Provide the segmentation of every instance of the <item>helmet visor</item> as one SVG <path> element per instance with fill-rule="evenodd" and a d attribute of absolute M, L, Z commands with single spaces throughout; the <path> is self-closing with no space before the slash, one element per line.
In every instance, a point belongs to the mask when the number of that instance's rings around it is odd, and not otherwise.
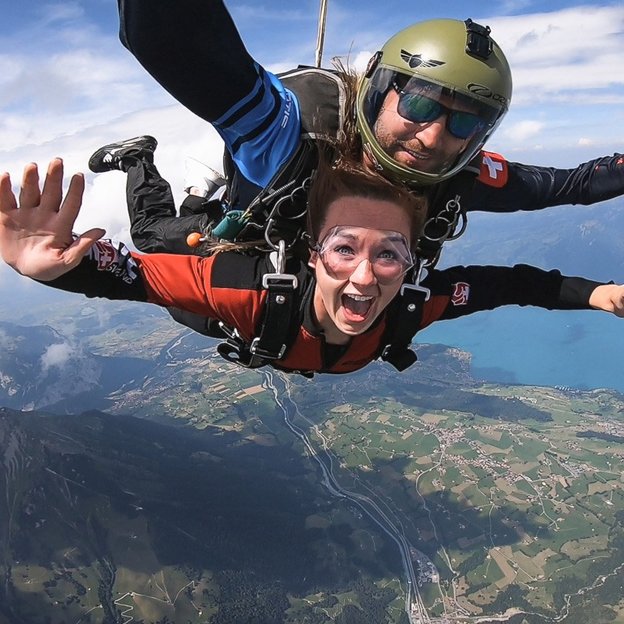
<path fill-rule="evenodd" d="M 375 139 L 377 149 L 383 152 L 381 160 L 388 159 L 401 168 L 435 176 L 463 167 L 478 151 L 496 126 L 504 111 L 500 107 L 487 105 L 468 95 L 419 77 L 406 75 L 387 68 L 379 68 L 371 79 L 363 108 L 366 119 Z"/>

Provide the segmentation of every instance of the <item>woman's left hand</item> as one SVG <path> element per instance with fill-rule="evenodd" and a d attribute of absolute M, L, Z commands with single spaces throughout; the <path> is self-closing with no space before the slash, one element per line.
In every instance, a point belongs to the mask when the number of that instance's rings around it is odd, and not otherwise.
<path fill-rule="evenodd" d="M 612 313 L 619 317 L 624 317 L 624 285 L 607 284 L 599 286 L 594 289 L 590 296 L 589 301 L 590 306 L 596 309 Z"/>

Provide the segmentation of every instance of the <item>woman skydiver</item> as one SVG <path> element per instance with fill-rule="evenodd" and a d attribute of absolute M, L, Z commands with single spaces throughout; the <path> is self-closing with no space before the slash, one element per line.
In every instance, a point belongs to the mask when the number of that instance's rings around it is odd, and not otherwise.
<path fill-rule="evenodd" d="M 54 287 L 95 297 L 152 302 L 161 306 L 175 306 L 196 314 L 219 319 L 250 345 L 267 317 L 268 300 L 274 297 L 277 305 L 291 304 L 283 348 L 278 355 L 262 361 L 285 371 L 341 373 L 351 372 L 382 356 L 392 340 L 388 338 L 402 322 L 398 311 L 406 295 L 403 287 L 405 274 L 413 270 L 415 245 L 420 235 L 426 212 L 425 201 L 357 164 L 322 165 L 310 190 L 307 233 L 311 249 L 308 262 L 296 257 L 284 259 L 281 245 L 276 253 L 221 251 L 207 257 L 132 253 L 124 245 L 102 240 L 105 231 L 96 227 L 77 237 L 71 231 L 80 209 L 84 187 L 83 174 L 75 174 L 63 199 L 63 163 L 57 158 L 50 163 L 42 191 L 36 164 L 26 165 L 18 200 L 12 191 L 9 173 L 0 175 L 0 249 L 3 259 L 19 273 Z M 604 284 L 523 265 L 512 267 L 455 267 L 444 270 L 431 270 L 421 285 L 427 292 L 415 331 L 435 322 L 505 305 L 532 305 L 550 309 L 599 309 L 624 317 L 624 286 Z M 284 289 L 271 291 L 273 279 Z"/>

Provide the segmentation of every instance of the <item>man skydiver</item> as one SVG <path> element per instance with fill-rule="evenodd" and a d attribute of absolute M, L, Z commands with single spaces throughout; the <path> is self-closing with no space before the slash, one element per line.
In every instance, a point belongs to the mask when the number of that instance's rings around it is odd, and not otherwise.
<path fill-rule="evenodd" d="M 502 212 L 539 209 L 549 206 L 603 201 L 624 193 L 624 159 L 619 155 L 597 159 L 569 170 L 521 165 L 481 149 L 506 114 L 512 93 L 511 75 L 506 58 L 486 28 L 469 20 L 431 20 L 414 24 L 390 38 L 371 60 L 363 78 L 357 82 L 343 72 L 300 68 L 279 78 L 264 70 L 248 53 L 222 0 L 189 0 L 174 3 L 167 0 L 118 0 L 121 40 L 153 77 L 186 107 L 212 124 L 226 143 L 227 207 L 239 217 L 239 232 L 228 228 L 228 236 L 235 239 L 262 238 L 267 222 L 281 236 L 296 237 L 302 229 L 307 181 L 318 159 L 309 137 L 333 139 L 342 134 L 349 146 L 349 155 L 426 195 L 431 215 L 419 245 L 420 254 L 433 264 L 445 239 L 451 235 L 467 210 Z M 133 236 L 139 250 L 185 252 L 188 233 L 205 230 L 222 216 L 213 204 L 210 213 L 178 220 L 174 212 L 162 210 L 160 203 L 148 205 L 128 196 Z M 140 141 L 133 143 L 114 143 L 98 150 L 88 163 L 94 172 L 124 168 L 124 161 L 133 155 L 150 161 L 149 146 Z M 197 67 L 201 68 L 203 81 L 197 82 Z"/>
<path fill-rule="evenodd" d="M 519 165 L 480 149 L 506 114 L 511 96 L 511 74 L 505 57 L 488 30 L 470 20 L 432 20 L 412 25 L 389 39 L 371 60 L 365 76 L 357 83 L 349 73 L 301 68 L 279 78 L 264 70 L 248 53 L 222 0 L 187 0 L 181 4 L 160 0 L 119 0 L 121 41 L 166 89 L 193 112 L 210 122 L 224 140 L 227 184 L 223 202 L 206 202 L 207 210 L 192 210 L 178 218 L 169 198 L 169 187 L 151 167 L 155 142 L 150 136 L 108 145 L 95 152 L 88 163 L 94 172 L 131 168 L 127 195 L 133 241 L 141 251 L 188 253 L 187 235 L 214 229 L 226 239 L 284 238 L 290 243 L 302 233 L 308 182 L 317 162 L 316 141 L 343 137 L 348 156 L 361 161 L 398 183 L 404 183 L 427 196 L 430 217 L 418 245 L 419 256 L 434 265 L 443 244 L 470 209 L 504 212 L 539 209 L 553 205 L 597 202 L 624 193 L 624 167 L 621 156 L 600 158 L 570 170 Z M 170 310 L 176 320 L 208 335 L 221 334 L 203 320 Z M 198 84 L 196 67 L 201 67 L 204 80 Z M 166 44 L 174 37 L 176 46 Z"/>

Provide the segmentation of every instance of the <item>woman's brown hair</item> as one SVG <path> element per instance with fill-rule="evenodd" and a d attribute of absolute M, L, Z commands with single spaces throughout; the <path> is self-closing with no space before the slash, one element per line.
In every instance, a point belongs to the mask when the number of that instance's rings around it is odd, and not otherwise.
<path fill-rule="evenodd" d="M 307 225 L 307 232 L 313 242 L 318 242 L 318 237 L 323 227 L 329 205 L 340 197 L 351 196 L 366 199 L 392 202 L 404 209 L 410 218 L 411 228 L 411 244 L 413 249 L 421 236 L 426 213 L 426 201 L 422 196 L 413 194 L 408 188 L 396 182 L 391 182 L 378 173 L 368 169 L 360 162 L 339 158 L 333 165 L 330 158 L 321 155 L 318 168 L 308 196 Z"/>

